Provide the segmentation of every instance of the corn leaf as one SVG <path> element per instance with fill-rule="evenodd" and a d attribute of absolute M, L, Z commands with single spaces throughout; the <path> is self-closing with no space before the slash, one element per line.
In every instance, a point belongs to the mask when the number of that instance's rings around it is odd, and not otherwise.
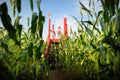
<path fill-rule="evenodd" d="M 33 0 L 30 0 L 30 5 L 32 13 L 33 11 Z"/>
<path fill-rule="evenodd" d="M 36 0 L 36 3 L 39 11 L 40 13 L 40 6 L 41 0 Z"/>
<path fill-rule="evenodd" d="M 120 33 L 120 13 L 116 16 L 115 23 L 115 31 L 116 33 Z"/>
<path fill-rule="evenodd" d="M 110 21 L 110 29 L 109 33 L 112 34 L 116 33 L 115 32 L 115 17 L 112 17 Z"/>
<path fill-rule="evenodd" d="M 36 55 L 36 59 L 40 59 L 42 54 L 41 49 L 42 49 L 43 41 L 44 40 L 41 40 L 38 47 L 37 46 L 35 57 Z"/>
<path fill-rule="evenodd" d="M 20 14 L 21 11 L 21 0 L 17 0 L 17 9 Z"/>
<path fill-rule="evenodd" d="M 37 20 L 38 18 L 37 13 L 33 13 L 32 17 L 31 26 L 31 30 L 32 34 L 35 34 L 37 26 Z"/>
<path fill-rule="evenodd" d="M 95 45 L 92 43 L 89 44 L 95 49 L 97 49 L 96 45 Z"/>
<path fill-rule="evenodd" d="M 17 35 L 19 41 L 21 38 L 22 29 L 22 25 L 18 24 L 20 25 L 17 25 Z"/>
<path fill-rule="evenodd" d="M 32 41 L 28 47 L 28 53 L 29 57 L 32 57 L 33 55 L 33 44 Z"/>
<path fill-rule="evenodd" d="M 118 9 L 119 5 L 120 0 L 115 0 L 116 9 L 117 7 Z"/>
<path fill-rule="evenodd" d="M 15 10 L 16 4 L 16 0 L 10 0 L 10 2 L 12 9 L 13 16 L 15 16 Z"/>
<path fill-rule="evenodd" d="M 39 34 L 41 38 L 42 36 L 43 28 L 43 24 L 45 21 L 45 17 L 43 16 L 41 10 L 39 13 L 39 20 L 38 24 Z"/>
<path fill-rule="evenodd" d="M 104 11 L 99 11 L 95 22 L 94 27 L 95 27 L 98 21 L 100 14 Z"/>
<path fill-rule="evenodd" d="M 1 11 L 3 11 L 1 16 L 1 20 L 3 25 L 5 28 L 9 33 L 10 38 L 14 40 L 16 43 L 17 44 L 19 45 L 19 41 L 17 41 L 16 30 L 11 23 L 11 19 L 10 16 L 5 12 L 8 10 L 4 10 L 8 8 L 7 7 L 6 3 L 4 3 L 1 5 L 2 9 L 5 9 Z M 4 12 L 6 13 L 3 13 Z"/>
<path fill-rule="evenodd" d="M 71 16 L 77 21 L 78 25 L 82 28 L 83 31 L 83 28 L 79 21 L 78 20 L 75 16 Z"/>
<path fill-rule="evenodd" d="M 0 7 L 0 12 L 3 14 L 7 14 L 8 12 L 7 4 L 5 2 L 1 4 Z"/>
<path fill-rule="evenodd" d="M 19 41 L 21 36 L 22 29 L 22 25 L 19 24 L 19 22 L 21 18 L 21 16 L 18 16 L 15 21 L 14 24 L 14 26 L 16 29 L 17 40 Z"/>
<path fill-rule="evenodd" d="M 83 26 L 84 25 L 87 32 L 91 37 L 93 36 L 93 32 L 82 22 Z"/>
<path fill-rule="evenodd" d="M 106 33 L 107 35 L 106 28 L 105 24 L 101 18 L 100 20 L 100 25 L 103 33 L 104 31 L 105 35 Z"/>
<path fill-rule="evenodd" d="M 89 23 L 88 24 L 93 26 L 93 23 L 90 21 L 81 21 L 81 22 L 85 23 Z"/>
<path fill-rule="evenodd" d="M 80 2 L 79 3 L 82 7 L 83 10 L 90 14 L 91 17 L 93 17 L 92 12 L 88 9 Z"/>
<path fill-rule="evenodd" d="M 30 18 L 28 16 L 27 21 L 28 27 L 30 24 Z"/>
<path fill-rule="evenodd" d="M 16 27 L 18 25 L 21 18 L 21 16 L 19 16 L 15 19 L 14 26 Z"/>
<path fill-rule="evenodd" d="M 1 6 L 2 13 L 1 18 L 2 23 L 6 30 L 8 30 L 8 32 L 11 32 L 15 30 L 11 23 L 11 19 L 9 15 L 6 13 L 8 13 L 7 8 L 6 2 L 5 4 L 4 2 Z"/>
<path fill-rule="evenodd" d="M 11 54 L 12 52 L 9 51 L 8 45 L 2 42 L 1 45 L 2 48 L 5 49 L 6 52 Z"/>
<path fill-rule="evenodd" d="M 88 34 L 92 37 L 93 36 L 93 32 L 87 27 L 85 27 Z"/>

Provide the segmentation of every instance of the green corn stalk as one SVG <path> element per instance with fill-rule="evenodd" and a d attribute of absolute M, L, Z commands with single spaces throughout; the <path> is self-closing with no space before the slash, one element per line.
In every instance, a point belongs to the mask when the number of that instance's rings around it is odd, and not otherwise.
<path fill-rule="evenodd" d="M 41 56 L 43 54 L 44 48 L 44 43 L 42 39 L 42 34 L 43 26 L 45 19 L 46 18 L 42 15 L 42 11 L 40 9 L 40 1 L 38 5 L 37 3 L 39 14 L 38 16 L 37 13 L 33 13 L 32 17 L 31 24 L 30 28 L 25 32 L 22 28 L 22 24 L 19 23 L 21 18 L 23 17 L 19 16 L 16 16 L 16 18 L 14 22 L 14 25 L 11 24 L 11 19 L 8 13 L 8 11 L 6 3 L 4 3 L 0 4 L 0 17 L 3 24 L 4 30 L 1 31 L 1 27 L 0 30 L 0 32 L 2 32 L 4 33 L 0 33 L 0 35 L 2 34 L 2 36 L 0 36 L 0 48 L 0 53 L 4 53 L 5 54 L 0 54 L 0 56 L 3 56 L 0 59 L 5 65 L 9 71 L 13 76 L 12 80 L 13 79 L 18 79 L 18 78 L 22 79 L 24 77 L 26 79 L 39 79 L 44 76 L 40 75 L 44 73 L 44 71 L 40 72 L 40 69 L 41 63 L 44 64 L 47 62 L 40 60 L 42 59 Z M 10 0 L 11 5 L 13 12 L 13 16 L 15 16 L 16 10 L 16 8 L 19 14 L 21 11 L 21 0 Z M 33 11 L 33 2 L 34 1 L 30 0 L 31 7 L 32 13 Z M 49 65 L 43 65 L 46 66 L 46 72 L 48 72 L 48 69 Z M 15 44 L 15 43 L 19 42 L 19 45 Z M 29 25 L 30 20 L 29 18 L 28 23 Z M 1 69 L 1 65 L 0 67 Z M 7 75 L 6 73 L 5 75 Z M 34 65 L 35 64 L 37 65 Z"/>

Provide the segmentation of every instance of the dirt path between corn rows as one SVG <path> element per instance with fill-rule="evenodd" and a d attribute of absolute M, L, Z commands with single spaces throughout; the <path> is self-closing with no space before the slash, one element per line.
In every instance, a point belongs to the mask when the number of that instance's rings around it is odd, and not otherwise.
<path fill-rule="evenodd" d="M 68 74 L 64 71 L 58 70 L 52 70 L 50 71 L 49 80 L 74 80 L 72 76 L 73 75 Z"/>

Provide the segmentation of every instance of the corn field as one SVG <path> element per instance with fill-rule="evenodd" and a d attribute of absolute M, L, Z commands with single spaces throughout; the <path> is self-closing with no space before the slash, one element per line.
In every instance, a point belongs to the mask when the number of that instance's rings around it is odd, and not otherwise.
<path fill-rule="evenodd" d="M 98 0 L 101 4 L 102 9 L 96 13 L 95 8 L 95 0 L 89 0 L 89 5 L 90 9 L 87 8 L 83 3 L 79 1 L 81 11 L 80 14 L 81 18 L 80 19 L 76 17 L 73 15 L 74 20 L 78 23 L 78 31 L 75 32 L 70 29 L 70 33 L 69 37 L 66 37 L 62 36 L 58 46 L 58 53 L 55 58 L 56 62 L 55 66 L 62 66 L 61 70 L 63 70 L 68 73 L 66 74 L 70 74 L 73 76 L 73 80 L 119 80 L 120 72 L 120 15 L 119 0 Z M 19 23 L 19 22 L 22 17 L 18 15 L 21 11 L 21 0 L 10 0 L 11 5 L 13 14 L 13 16 L 17 16 L 14 22 L 14 26 L 12 23 L 10 15 L 8 13 L 8 8 L 6 3 L 5 2 L 0 4 L 0 16 L 1 22 L 3 25 L 3 27 L 0 27 L 0 79 L 3 80 L 49 80 L 49 73 L 51 70 L 50 66 L 47 61 L 48 60 L 43 57 L 44 53 L 47 43 L 42 39 L 43 25 L 45 21 L 45 16 L 43 16 L 40 6 L 41 0 L 35 0 L 37 4 L 38 5 L 33 5 L 33 0 L 29 0 L 32 14 L 31 17 L 31 22 L 29 17 L 28 19 L 28 23 L 29 29 L 26 31 L 24 31 L 23 26 L 24 25 Z M 88 20 L 85 20 L 81 17 L 84 17 L 82 12 L 85 12 L 87 17 L 88 17 Z M 33 11 L 33 6 L 37 6 L 38 10 L 38 13 Z"/>

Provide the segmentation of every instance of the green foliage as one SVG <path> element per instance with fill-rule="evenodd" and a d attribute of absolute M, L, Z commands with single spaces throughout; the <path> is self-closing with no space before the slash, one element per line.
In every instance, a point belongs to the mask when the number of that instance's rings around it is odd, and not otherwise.
<path fill-rule="evenodd" d="M 31 58 L 33 55 L 33 44 L 32 41 L 28 47 L 28 53 Z"/>
<path fill-rule="evenodd" d="M 33 13 L 32 17 L 31 26 L 31 33 L 34 34 L 35 34 L 37 25 L 37 20 L 38 18 L 37 13 Z"/>
<path fill-rule="evenodd" d="M 30 3 L 31 11 L 33 11 L 33 0 L 30 0 Z"/>
<path fill-rule="evenodd" d="M 17 10 L 17 12 L 20 13 L 21 11 L 21 0 L 10 0 L 10 3 L 12 8 L 13 16 L 15 16 L 16 12 L 16 8 Z"/>
<path fill-rule="evenodd" d="M 26 80 L 33 80 L 33 79 L 37 80 L 46 79 L 48 75 L 48 71 L 49 65 L 48 67 L 47 63 L 43 57 L 40 57 L 43 55 L 45 46 L 46 45 L 42 39 L 43 23 L 44 25 L 45 18 L 42 14 L 42 12 L 40 9 L 40 3 L 39 1 L 38 8 L 38 16 L 36 12 L 33 12 L 32 18 L 31 21 L 31 27 L 26 31 L 23 30 L 23 25 L 21 24 L 20 23 L 21 16 L 17 16 L 14 22 L 14 25 L 12 25 L 10 15 L 9 17 L 7 5 L 4 1 L 4 3 L 0 4 L 0 13 L 1 21 L 3 25 L 3 28 L 0 28 L 0 62 L 3 64 L 0 64 L 0 75 L 0 79 L 15 80 L 19 79 L 21 80 L 25 79 Z M 15 10 L 16 8 L 19 14 L 21 11 L 21 0 L 10 0 L 11 5 L 13 10 L 13 15 L 15 16 Z M 32 7 L 32 12 L 33 10 L 33 2 L 31 2 L 33 0 L 30 0 L 31 5 Z M 5 70 L 6 71 L 2 72 L 1 70 L 4 66 Z M 30 20 L 28 17 L 28 23 L 29 25 Z M 1 75 L 3 72 L 3 76 L 1 76 Z M 43 69 L 45 66 L 45 70 Z"/>
<path fill-rule="evenodd" d="M 87 12 L 89 18 L 85 21 L 81 19 L 81 21 L 80 21 L 75 17 L 73 15 L 73 17 L 79 25 L 77 34 L 71 30 L 71 34 L 69 38 L 62 39 L 62 40 L 59 44 L 59 55 L 58 53 L 59 59 L 58 58 L 59 63 L 57 63 L 62 65 L 64 70 L 68 71 L 68 72 L 73 74 L 77 79 L 86 80 L 108 80 L 112 79 L 117 80 L 119 79 L 120 71 L 120 29 L 119 18 L 120 14 L 118 6 L 119 4 L 118 5 L 119 0 L 115 0 L 111 1 L 107 0 L 100 0 L 102 5 L 103 9 L 98 12 L 98 14 L 95 13 L 93 8 L 88 9 L 80 2 L 81 7 L 83 11 Z M 94 7 L 94 3 L 92 3 L 91 2 L 95 2 L 90 0 L 90 2 Z M 94 17 L 95 17 L 95 19 L 91 19 Z M 100 28 L 97 27 L 100 26 Z M 82 17 L 82 12 L 81 15 Z"/>
<path fill-rule="evenodd" d="M 1 20 L 3 25 L 8 32 L 11 39 L 12 38 L 16 43 L 17 44 L 19 45 L 20 44 L 18 40 L 17 39 L 16 30 L 13 26 L 11 22 L 12 22 L 10 16 L 9 16 L 7 7 L 6 3 L 2 3 L 4 4 L 1 4 L 1 11 L 0 12 L 2 13 L 1 16 Z"/>
<path fill-rule="evenodd" d="M 21 10 L 21 0 L 17 0 L 16 4 L 17 2 L 16 6 L 17 4 L 17 9 L 20 14 Z"/>

